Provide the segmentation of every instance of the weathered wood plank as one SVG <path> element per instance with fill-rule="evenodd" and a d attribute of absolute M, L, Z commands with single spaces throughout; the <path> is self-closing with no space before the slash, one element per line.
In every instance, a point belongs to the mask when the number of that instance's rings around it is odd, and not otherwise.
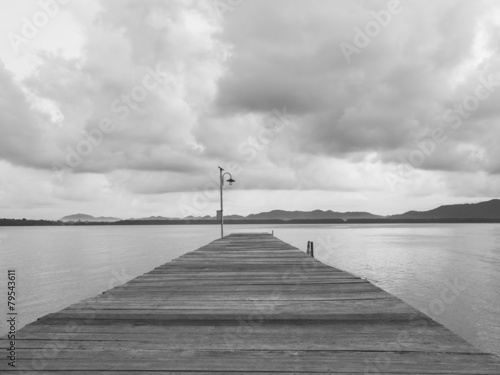
<path fill-rule="evenodd" d="M 241 371 L 278 371 L 292 373 L 357 373 L 362 374 L 371 371 L 380 373 L 374 360 L 381 353 L 377 352 L 338 351 L 319 351 L 235 350 L 218 351 L 213 350 L 87 350 L 62 350 L 56 360 L 48 360 L 43 370 L 48 371 L 89 370 L 98 371 L 118 370 L 129 371 L 197 371 L 201 372 L 224 371 L 231 373 Z M 403 353 L 393 353 L 390 357 L 388 365 L 384 363 L 379 365 L 381 369 L 387 366 L 389 370 L 381 373 L 389 374 L 393 372 L 412 374 L 483 374 L 498 375 L 498 366 L 488 356 L 480 354 L 467 354 L 465 362 L 462 354 L 432 353 L 418 352 L 410 355 Z M 43 350 L 26 356 L 22 355 L 20 361 L 28 362 L 43 355 Z M 0 370 L 6 370 L 6 365 L 1 365 Z"/>

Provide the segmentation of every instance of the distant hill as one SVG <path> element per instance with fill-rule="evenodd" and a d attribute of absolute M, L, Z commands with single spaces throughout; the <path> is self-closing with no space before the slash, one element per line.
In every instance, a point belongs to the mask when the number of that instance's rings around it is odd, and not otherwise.
<path fill-rule="evenodd" d="M 385 218 L 394 219 L 444 219 L 442 218 L 450 219 L 454 218 L 461 219 L 465 218 L 470 219 L 482 218 L 483 219 L 491 219 L 500 218 L 500 199 L 494 199 L 489 201 L 472 204 L 466 204 L 446 205 L 427 211 L 409 211 L 405 213 L 397 215 L 388 216 Z"/>
<path fill-rule="evenodd" d="M 256 214 L 247 215 L 246 219 L 259 219 L 257 220 L 268 219 L 293 220 L 303 220 L 340 219 L 344 220 L 351 219 L 370 219 L 381 218 L 383 217 L 366 212 L 346 212 L 342 213 L 329 210 L 328 211 L 316 210 L 308 212 L 309 211 L 295 211 L 273 210 L 273 211 Z"/>
<path fill-rule="evenodd" d="M 500 219 L 500 199 L 494 199 L 486 202 L 471 204 L 446 205 L 427 211 L 409 211 L 402 214 L 387 216 L 381 216 L 372 214 L 368 212 L 337 212 L 330 210 L 324 211 L 320 210 L 308 211 L 296 211 L 274 210 L 246 216 L 236 215 L 228 215 L 223 217 L 227 221 L 231 220 L 248 222 L 276 220 L 291 221 L 296 220 L 300 221 L 307 220 L 359 220 L 363 223 L 363 220 L 402 220 L 465 219 Z M 183 222 L 189 221 L 194 222 L 200 222 L 205 221 L 210 222 L 217 219 L 213 216 L 206 215 L 201 217 L 190 216 L 183 218 L 172 218 L 160 216 L 152 216 L 147 218 L 129 219 L 126 221 L 133 222 L 138 222 L 171 221 L 173 225 L 176 221 Z M 93 222 L 114 222 L 121 221 L 121 219 L 112 217 L 96 217 L 89 215 L 79 214 L 62 217 L 61 221 L 66 222 L 70 221 Z"/>
<path fill-rule="evenodd" d="M 211 216 L 207 215 L 202 217 L 188 216 L 181 219 L 175 218 L 177 219 L 169 219 L 172 220 L 183 220 L 188 221 L 193 220 L 191 221 L 204 220 L 216 220 L 216 216 Z M 224 220 L 244 220 L 245 218 L 244 216 L 238 215 L 224 215 Z"/>
<path fill-rule="evenodd" d="M 75 215 L 64 216 L 63 218 L 59 219 L 64 222 L 74 221 L 91 222 L 114 222 L 122 220 L 120 218 L 108 217 L 95 217 L 90 215 L 82 214 L 73 214 Z"/>
<path fill-rule="evenodd" d="M 243 220 L 247 218 L 245 216 L 237 215 L 224 215 L 224 220 Z M 215 217 L 212 218 L 215 219 Z"/>
<path fill-rule="evenodd" d="M 127 220 L 180 220 L 177 218 L 171 218 L 160 216 L 149 216 L 151 217 L 143 218 L 131 218 Z"/>
<path fill-rule="evenodd" d="M 267 212 L 264 212 L 256 214 L 251 214 L 247 216 L 235 215 L 225 215 L 224 220 L 243 220 L 247 221 L 256 220 L 321 220 L 340 219 L 344 220 L 351 219 L 371 219 L 382 218 L 382 216 L 378 216 L 367 212 L 344 212 L 346 213 L 335 212 L 330 210 L 326 211 L 317 210 L 309 212 L 305 211 L 296 211 L 275 210 Z M 215 220 L 215 217 L 207 216 L 201 217 L 197 217 L 189 216 L 182 219 L 184 220 Z"/>
<path fill-rule="evenodd" d="M 200 217 L 189 216 L 182 219 L 185 220 L 211 220 L 216 218 L 207 215 L 206 216 Z"/>

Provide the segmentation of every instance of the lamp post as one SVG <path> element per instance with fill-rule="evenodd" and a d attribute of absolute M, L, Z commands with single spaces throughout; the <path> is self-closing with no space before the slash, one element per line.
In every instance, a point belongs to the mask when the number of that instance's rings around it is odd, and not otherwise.
<path fill-rule="evenodd" d="M 223 238 L 223 193 L 224 177 L 225 175 L 229 175 L 229 179 L 227 181 L 231 186 L 234 181 L 236 180 L 234 180 L 229 172 L 224 172 L 223 174 L 224 169 L 219 166 L 220 172 L 220 199 L 221 207 L 220 212 L 221 232 L 221 238 Z"/>

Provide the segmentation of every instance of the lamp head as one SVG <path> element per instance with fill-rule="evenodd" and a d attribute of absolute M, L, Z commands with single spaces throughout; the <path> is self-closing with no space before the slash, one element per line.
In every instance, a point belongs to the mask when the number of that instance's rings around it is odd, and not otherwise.
<path fill-rule="evenodd" d="M 235 180 L 231 178 L 226 181 L 229 182 L 229 185 L 232 185 L 233 182 L 235 182 Z"/>

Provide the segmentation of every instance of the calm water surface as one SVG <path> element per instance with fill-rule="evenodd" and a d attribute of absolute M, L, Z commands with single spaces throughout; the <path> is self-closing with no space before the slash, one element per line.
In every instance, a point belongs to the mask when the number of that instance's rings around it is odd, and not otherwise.
<path fill-rule="evenodd" d="M 309 240 L 314 241 L 316 258 L 326 263 L 367 279 L 429 315 L 479 348 L 500 355 L 500 224 L 388 224 L 384 225 L 281 225 L 277 226 L 245 225 L 226 226 L 226 233 L 251 231 L 260 232 L 275 230 L 275 236 L 303 250 Z M 6 269 L 16 269 L 18 296 L 19 328 L 42 316 L 121 284 L 183 254 L 218 238 L 220 229 L 216 226 L 84 226 L 78 227 L 0 227 L 0 274 L 4 281 L 0 295 L 6 297 Z M 6 333 L 6 300 L 0 301 L 0 336 Z M 450 285 L 455 286 L 455 293 L 449 293 Z"/>

